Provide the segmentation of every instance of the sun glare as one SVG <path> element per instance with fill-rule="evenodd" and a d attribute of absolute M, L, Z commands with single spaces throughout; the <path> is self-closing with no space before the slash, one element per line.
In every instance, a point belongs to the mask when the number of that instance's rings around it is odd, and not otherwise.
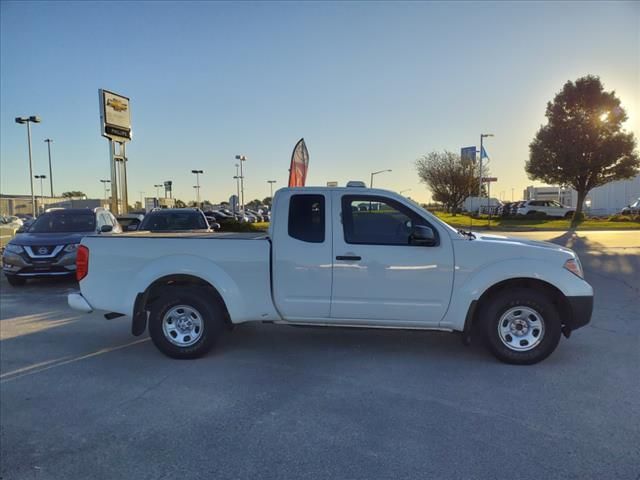
<path fill-rule="evenodd" d="M 603 112 L 599 117 L 600 121 L 602 122 L 606 122 L 608 120 L 609 116 L 609 112 Z"/>

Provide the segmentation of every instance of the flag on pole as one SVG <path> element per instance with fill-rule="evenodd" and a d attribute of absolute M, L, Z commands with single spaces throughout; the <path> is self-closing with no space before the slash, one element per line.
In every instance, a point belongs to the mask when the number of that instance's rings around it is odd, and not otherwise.
<path fill-rule="evenodd" d="M 301 187 L 305 186 L 309 160 L 309 154 L 303 138 L 301 138 L 297 143 L 292 153 L 291 162 L 289 172 L 289 178 L 288 187 Z"/>
<path fill-rule="evenodd" d="M 488 159 L 489 157 L 483 145 L 481 152 L 481 159 L 487 158 Z"/>

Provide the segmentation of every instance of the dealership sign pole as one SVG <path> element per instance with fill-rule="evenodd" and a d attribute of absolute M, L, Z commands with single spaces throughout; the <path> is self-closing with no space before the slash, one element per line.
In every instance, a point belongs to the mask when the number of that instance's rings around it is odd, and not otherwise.
<path fill-rule="evenodd" d="M 129 98 L 103 89 L 99 89 L 101 131 L 101 135 L 109 139 L 110 164 L 111 176 L 111 210 L 114 215 L 126 213 L 128 209 L 128 198 L 126 164 L 127 160 L 125 144 L 131 140 L 132 136 Z"/>

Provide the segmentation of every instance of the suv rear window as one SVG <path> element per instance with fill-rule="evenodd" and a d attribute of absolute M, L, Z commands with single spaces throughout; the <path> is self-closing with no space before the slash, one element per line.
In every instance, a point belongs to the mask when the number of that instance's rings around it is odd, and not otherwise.
<path fill-rule="evenodd" d="M 140 230 L 159 231 L 173 231 L 188 230 L 205 229 L 209 228 L 203 215 L 197 211 L 186 211 L 182 212 L 153 212 L 145 216 L 140 226 Z"/>
<path fill-rule="evenodd" d="M 325 199 L 323 195 L 301 194 L 293 195 L 290 199 L 288 223 L 288 232 L 289 236 L 305 242 L 314 243 L 322 243 L 325 239 Z"/>

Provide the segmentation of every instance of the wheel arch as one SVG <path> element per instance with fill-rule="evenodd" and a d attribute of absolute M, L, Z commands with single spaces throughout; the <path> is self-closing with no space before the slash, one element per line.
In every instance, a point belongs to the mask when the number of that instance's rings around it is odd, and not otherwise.
<path fill-rule="evenodd" d="M 178 287 L 195 288 L 199 288 L 213 300 L 217 302 L 223 309 L 225 324 L 231 327 L 232 323 L 227 305 L 223 297 L 215 286 L 206 280 L 195 275 L 187 274 L 169 274 L 158 278 L 151 283 L 145 290 L 137 295 L 134 304 L 134 309 L 132 321 L 132 334 L 136 336 L 140 335 L 146 330 L 148 315 L 151 305 L 163 296 L 169 289 Z"/>
<path fill-rule="evenodd" d="M 568 319 L 572 314 L 571 306 L 566 296 L 557 287 L 546 281 L 539 279 L 527 277 L 519 277 L 504 280 L 496 283 L 485 289 L 478 299 L 472 302 L 469 307 L 466 318 L 464 327 L 463 338 L 468 339 L 471 335 L 473 328 L 480 323 L 479 319 L 482 312 L 488 303 L 497 295 L 509 289 L 516 288 L 527 288 L 541 292 L 550 297 L 553 303 L 558 309 L 558 313 L 562 319 Z M 562 329 L 563 334 L 568 338 L 571 332 L 563 320 Z"/>

